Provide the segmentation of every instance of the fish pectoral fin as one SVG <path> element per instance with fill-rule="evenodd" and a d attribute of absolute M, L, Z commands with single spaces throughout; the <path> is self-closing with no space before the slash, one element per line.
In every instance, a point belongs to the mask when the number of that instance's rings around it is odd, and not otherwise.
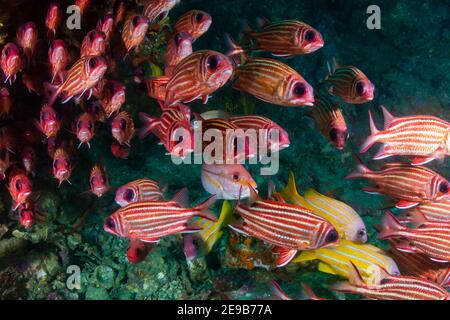
<path fill-rule="evenodd" d="M 416 248 L 412 245 L 411 245 L 409 241 L 405 240 L 401 240 L 395 244 L 395 248 L 399 251 L 409 253 L 413 253 L 417 252 Z"/>
<path fill-rule="evenodd" d="M 419 204 L 416 202 L 412 202 L 404 200 L 400 200 L 396 205 L 396 208 L 401 209 L 408 209 L 416 206 Z"/>
<path fill-rule="evenodd" d="M 273 253 L 278 255 L 276 262 L 277 267 L 282 267 L 287 265 L 294 258 L 297 253 L 297 249 L 292 249 L 281 247 L 274 247 L 272 251 Z"/>
<path fill-rule="evenodd" d="M 143 237 L 139 237 L 138 239 L 143 242 L 150 243 L 157 243 L 161 240 L 159 238 Z"/>
<path fill-rule="evenodd" d="M 411 159 L 411 164 L 414 165 L 418 166 L 420 165 L 424 165 L 434 160 L 436 158 L 433 156 L 429 156 L 431 157 L 415 157 Z"/>

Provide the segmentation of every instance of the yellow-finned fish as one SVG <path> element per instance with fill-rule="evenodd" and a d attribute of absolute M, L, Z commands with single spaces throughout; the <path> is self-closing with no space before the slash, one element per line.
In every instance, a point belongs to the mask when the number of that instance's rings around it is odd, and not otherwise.
<path fill-rule="evenodd" d="M 207 255 L 212 249 L 215 243 L 219 240 L 223 233 L 222 228 L 224 227 L 234 220 L 233 216 L 231 203 L 225 200 L 223 203 L 219 219 L 215 222 L 202 218 L 195 218 L 191 224 L 193 227 L 202 228 L 198 233 L 184 234 L 184 251 L 187 259 L 192 260 L 199 257 Z"/>
<path fill-rule="evenodd" d="M 280 192 L 284 199 L 294 204 L 300 205 L 311 210 L 316 214 L 328 220 L 336 229 L 339 233 L 342 239 L 352 240 L 356 242 L 365 243 L 367 240 L 367 232 L 363 221 L 356 211 L 346 204 L 342 202 L 319 193 L 315 189 L 310 189 L 306 191 L 303 197 L 298 193 L 295 182 L 294 174 L 291 171 L 287 186 Z"/>
<path fill-rule="evenodd" d="M 350 260 L 354 264 L 367 284 L 378 284 L 383 273 L 381 268 L 385 269 L 390 275 L 400 275 L 399 270 L 394 260 L 387 255 L 384 251 L 370 244 L 364 244 L 358 243 L 348 240 L 342 240 L 338 247 L 322 248 L 310 251 L 302 251 L 292 262 L 297 263 L 314 260 L 319 260 L 318 270 L 322 272 L 347 277 L 349 273 Z"/>

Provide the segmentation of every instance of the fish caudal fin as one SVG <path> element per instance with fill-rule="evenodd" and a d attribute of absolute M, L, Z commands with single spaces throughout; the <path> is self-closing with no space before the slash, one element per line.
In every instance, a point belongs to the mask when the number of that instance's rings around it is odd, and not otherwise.
<path fill-rule="evenodd" d="M 398 219 L 389 211 L 387 211 L 385 215 L 382 219 L 381 230 L 379 233 L 377 238 L 380 240 L 390 238 L 396 236 L 398 231 L 403 231 L 407 229 L 406 227 L 402 225 Z"/>
<path fill-rule="evenodd" d="M 379 130 L 377 129 L 375 124 L 373 118 L 371 111 L 369 109 L 369 118 L 371 134 L 365 141 L 362 145 L 360 149 L 360 153 L 364 153 L 372 146 L 378 141 L 378 136 Z"/>
<path fill-rule="evenodd" d="M 139 118 L 141 121 L 143 125 L 139 131 L 138 136 L 139 134 L 139 138 L 143 139 L 145 137 L 151 132 L 158 126 L 160 122 L 159 119 L 152 117 L 146 113 L 140 112 L 139 114 Z"/>
<path fill-rule="evenodd" d="M 290 262 L 291 262 L 296 255 L 298 250 L 294 249 L 290 249 L 281 247 L 274 247 L 272 251 L 273 253 L 278 255 L 276 262 L 277 267 L 281 267 L 285 266 Z"/>
<path fill-rule="evenodd" d="M 217 198 L 217 196 L 213 195 L 202 202 L 198 205 L 194 207 L 194 211 L 198 211 L 196 215 L 196 216 L 204 218 L 211 221 L 217 221 L 217 216 L 212 213 L 208 211 L 208 208 L 213 205 Z"/>
<path fill-rule="evenodd" d="M 356 155 L 354 155 L 354 157 L 357 162 L 357 166 L 355 171 L 349 174 L 346 178 L 347 179 L 366 178 L 368 174 L 372 173 L 372 171 L 366 167 Z"/>
<path fill-rule="evenodd" d="M 218 220 L 219 228 L 219 230 L 224 227 L 226 226 L 234 220 L 233 211 L 230 201 L 224 200 L 222 206 L 221 212 Z"/>
<path fill-rule="evenodd" d="M 44 82 L 44 94 L 47 99 L 49 105 L 53 105 L 57 98 L 58 94 L 58 86 L 52 84 L 48 82 Z"/>
<path fill-rule="evenodd" d="M 185 187 L 180 190 L 173 196 L 172 201 L 176 202 L 177 203 L 182 207 L 184 208 L 188 208 L 189 206 L 189 192 L 187 188 Z"/>
<path fill-rule="evenodd" d="M 241 64 L 245 61 L 247 57 L 246 57 L 244 49 L 236 43 L 230 34 L 226 33 L 225 38 L 226 36 L 226 41 L 230 49 L 226 54 L 227 56 L 231 58 L 236 65 L 240 65 Z"/>

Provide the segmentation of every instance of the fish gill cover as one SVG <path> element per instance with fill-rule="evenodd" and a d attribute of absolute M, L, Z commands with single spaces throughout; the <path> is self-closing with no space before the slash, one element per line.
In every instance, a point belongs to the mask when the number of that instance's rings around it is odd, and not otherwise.
<path fill-rule="evenodd" d="M 446 1 L 385 1 L 279 0 L 29 1 L 2 1 L 0 13 L 1 69 L 0 102 L 0 299 L 361 299 L 448 299 L 450 280 L 450 208 L 448 176 L 450 84 L 449 29 L 450 9 Z M 241 139 L 245 131 L 256 133 Z"/>

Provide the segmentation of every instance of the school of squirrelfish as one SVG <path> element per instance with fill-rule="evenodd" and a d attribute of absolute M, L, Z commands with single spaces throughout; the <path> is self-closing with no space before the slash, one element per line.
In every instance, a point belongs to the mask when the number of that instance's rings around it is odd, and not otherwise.
<path fill-rule="evenodd" d="M 200 10 L 191 10 L 174 19 L 169 13 L 182 0 L 144 0 L 138 4 L 115 0 L 91 31 L 83 29 L 83 38 L 76 46 L 63 37 L 62 6 L 57 0 L 49 5 L 45 21 L 24 21 L 2 47 L 0 61 L 2 81 L 0 89 L 0 176 L 11 198 L 11 207 L 21 227 L 28 229 L 40 223 L 34 196 L 42 184 L 35 181 L 37 162 L 47 161 L 48 172 L 38 174 L 53 175 L 55 185 L 71 188 L 71 177 L 82 152 L 90 152 L 100 129 L 109 133 L 110 153 L 125 162 L 133 147 L 133 139 L 142 139 L 144 143 L 161 145 L 158 150 L 170 161 L 174 157 L 184 159 L 196 150 L 209 151 L 208 141 L 195 139 L 196 128 L 201 124 L 201 136 L 214 129 L 223 140 L 219 145 L 224 153 L 216 154 L 212 162 L 202 164 L 199 181 L 208 197 L 191 204 L 187 186 L 175 187 L 175 196 L 168 196 L 169 188 L 163 177 L 153 177 L 150 171 L 124 185 L 113 185 L 112 174 L 99 157 L 85 177 L 94 201 L 108 193 L 115 193 L 115 207 L 104 220 L 103 231 L 105 235 L 130 239 L 129 250 L 123 253 L 132 265 L 151 258 L 153 248 L 165 237 L 182 237 L 187 264 L 209 254 L 223 234 L 233 234 L 243 239 L 254 238 L 266 245 L 268 254 L 273 257 L 273 269 L 315 261 L 317 266 L 313 271 L 336 275 L 342 279 L 330 284 L 330 290 L 360 295 L 370 299 L 426 299 L 449 300 L 450 274 L 450 183 L 445 177 L 427 167 L 430 162 L 442 163 L 450 153 L 450 123 L 431 114 L 397 114 L 392 106 L 379 106 L 384 118 L 384 129 L 377 128 L 372 110 L 368 110 L 370 134 L 359 149 L 353 152 L 356 168 L 346 179 L 367 179 L 372 183 L 362 189 L 367 193 L 384 195 L 395 200 L 391 211 L 402 210 L 397 216 L 387 209 L 377 228 L 379 240 L 386 240 L 386 250 L 368 243 L 369 236 L 364 221 L 356 210 L 330 193 L 323 194 L 310 186 L 299 193 L 293 172 L 284 188 L 277 189 L 270 182 L 268 188 L 257 184 L 244 162 L 261 160 L 260 147 L 275 153 L 283 152 L 296 142 L 281 125 L 261 114 L 235 114 L 228 110 L 191 111 L 190 103 L 198 99 L 204 105 L 226 86 L 278 108 L 283 107 L 308 114 L 332 148 L 343 150 L 351 137 L 342 108 L 344 102 L 362 108 L 376 96 L 375 85 L 359 67 L 330 61 L 327 74 L 314 88 L 290 63 L 291 59 L 305 59 L 327 45 L 320 31 L 302 21 L 259 19 L 255 28 L 246 25 L 240 35 L 223 34 L 230 51 L 220 52 L 207 48 L 197 48 L 197 41 L 214 23 L 214 16 Z M 124 107 L 130 90 L 114 72 L 116 64 L 139 59 L 134 56 L 149 32 L 166 34 L 167 40 L 159 75 L 136 71 L 131 81 L 152 101 L 158 103 L 157 116 L 142 107 L 137 114 Z M 23 86 L 40 99 L 39 111 L 24 123 L 16 123 L 13 110 L 23 97 L 13 94 L 13 88 Z M 373 160 L 399 156 L 379 169 L 364 165 L 357 155 L 369 152 L 378 142 L 380 147 Z M 273 299 L 291 300 L 279 284 L 273 279 L 267 289 Z M 240 131 L 265 132 L 254 141 L 245 140 L 244 148 L 236 149 Z M 82 16 L 90 10 L 90 1 L 77 0 Z M 307 299 L 320 300 L 306 284 L 302 284 Z M 187 133 L 189 138 L 179 137 L 178 132 Z M 37 48 L 45 45 L 44 55 Z"/>

